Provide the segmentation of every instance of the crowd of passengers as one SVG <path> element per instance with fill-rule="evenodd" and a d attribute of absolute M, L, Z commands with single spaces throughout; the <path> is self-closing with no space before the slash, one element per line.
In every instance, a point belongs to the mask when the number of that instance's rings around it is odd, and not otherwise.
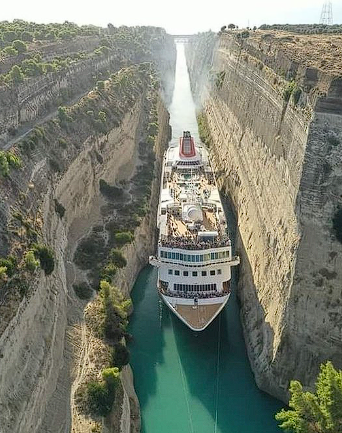
<path fill-rule="evenodd" d="M 200 299 L 213 298 L 225 296 L 229 294 L 230 293 L 230 289 L 220 292 L 211 292 L 207 293 L 193 292 L 189 292 L 171 291 L 160 289 L 161 292 L 166 296 L 174 297 L 178 297 L 192 299 L 196 298 Z"/>
<path fill-rule="evenodd" d="M 183 248 L 191 250 L 199 250 L 211 248 L 229 246 L 230 244 L 230 239 L 217 239 L 209 241 L 198 241 L 192 238 L 183 237 L 175 239 L 175 238 L 170 237 L 160 239 L 160 246 L 166 247 L 177 248 Z"/>

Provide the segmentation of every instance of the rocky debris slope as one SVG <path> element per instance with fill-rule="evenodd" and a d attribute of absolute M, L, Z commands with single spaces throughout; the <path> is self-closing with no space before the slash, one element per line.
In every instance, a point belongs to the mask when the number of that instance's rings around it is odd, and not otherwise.
<path fill-rule="evenodd" d="M 283 400 L 288 398 L 288 386 L 291 379 L 299 379 L 307 386 L 312 387 L 321 362 L 330 359 L 341 369 L 342 339 L 341 305 L 342 261 L 342 245 L 338 238 L 341 228 L 340 210 L 342 202 L 341 176 L 342 156 L 342 75 L 339 63 L 342 52 L 341 36 L 322 36 L 318 47 L 312 37 L 270 31 L 264 32 L 224 32 L 220 37 L 208 34 L 200 36 L 189 44 L 186 51 L 192 86 L 197 102 L 202 104 L 207 131 L 211 138 L 211 157 L 217 172 L 220 185 L 233 199 L 237 215 L 240 238 L 238 251 L 242 259 L 240 270 L 239 295 L 241 302 L 241 314 L 250 361 L 258 384 L 261 388 Z M 316 50 L 326 50 L 335 56 L 328 56 L 329 68 L 319 62 Z"/>

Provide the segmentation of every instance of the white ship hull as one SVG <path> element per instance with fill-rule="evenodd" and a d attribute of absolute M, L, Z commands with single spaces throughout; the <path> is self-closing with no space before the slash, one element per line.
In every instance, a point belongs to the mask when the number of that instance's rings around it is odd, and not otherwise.
<path fill-rule="evenodd" d="M 161 294 L 160 296 L 163 301 L 178 318 L 193 331 L 202 331 L 212 323 L 212 322 L 219 314 L 225 306 L 229 299 L 230 295 L 225 296 L 224 299 L 219 299 L 215 304 L 212 299 L 209 304 L 202 303 L 197 306 L 192 302 L 187 303 L 174 301 L 175 299 Z"/>
<path fill-rule="evenodd" d="M 207 150 L 201 145 L 196 147 L 190 134 L 186 131 L 181 139 L 179 148 L 175 146 L 169 148 L 165 155 L 163 165 L 160 200 L 158 211 L 159 242 L 157 256 L 150 256 L 150 263 L 158 268 L 158 291 L 164 302 L 177 317 L 193 331 L 202 331 L 217 317 L 227 303 L 230 296 L 231 267 L 239 264 L 239 258 L 232 256 L 231 243 L 227 234 L 227 225 L 214 174 L 211 168 Z"/>

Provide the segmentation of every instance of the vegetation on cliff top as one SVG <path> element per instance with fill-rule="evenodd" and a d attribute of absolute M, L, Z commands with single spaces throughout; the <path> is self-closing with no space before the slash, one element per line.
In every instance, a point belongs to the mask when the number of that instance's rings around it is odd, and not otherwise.
<path fill-rule="evenodd" d="M 286 431 L 291 431 L 297 433 L 337 433 L 342 432 L 342 372 L 335 369 L 330 361 L 325 364 L 321 365 L 321 369 L 317 379 L 315 393 L 305 392 L 299 381 L 291 381 L 290 388 L 291 398 L 289 404 L 290 410 L 283 410 L 276 415 L 276 419 L 281 422 L 280 427 Z"/>
<path fill-rule="evenodd" d="M 264 24 L 259 27 L 260 30 L 279 30 L 286 31 L 294 33 L 309 34 L 335 33 L 342 33 L 342 25 L 340 24 L 329 25 L 319 24 L 275 24 L 271 25 L 267 24 Z"/>

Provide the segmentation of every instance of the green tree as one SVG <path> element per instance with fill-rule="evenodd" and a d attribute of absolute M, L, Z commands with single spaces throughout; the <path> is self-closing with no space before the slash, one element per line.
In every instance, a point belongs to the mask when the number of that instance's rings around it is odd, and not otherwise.
<path fill-rule="evenodd" d="M 9 76 L 12 81 L 16 84 L 18 84 L 24 81 L 24 75 L 18 65 L 14 65 L 11 69 L 9 73 Z"/>
<path fill-rule="evenodd" d="M 23 53 L 27 51 L 27 45 L 23 42 L 20 40 L 16 40 L 12 42 L 12 47 L 17 50 L 19 54 Z"/>
<path fill-rule="evenodd" d="M 21 35 L 21 40 L 23 41 L 32 42 L 33 40 L 33 33 L 32 33 L 28 31 L 24 31 Z"/>
<path fill-rule="evenodd" d="M 0 282 L 2 281 L 6 281 L 7 277 L 7 267 L 3 266 L 0 266 Z"/>
<path fill-rule="evenodd" d="M 37 268 L 40 264 L 39 260 L 36 259 L 33 250 L 30 250 L 26 252 L 24 256 L 25 267 L 29 272 L 33 273 Z"/>
<path fill-rule="evenodd" d="M 291 381 L 290 388 L 291 398 L 289 404 L 290 410 L 282 410 L 276 415 L 276 419 L 281 422 L 280 427 L 285 430 L 297 433 L 342 433 L 342 371 L 337 371 L 329 360 L 326 364 L 322 364 L 320 372 L 317 379 L 315 393 L 308 392 L 304 392 L 300 381 Z"/>
<path fill-rule="evenodd" d="M 97 80 L 96 86 L 98 90 L 104 90 L 105 88 L 105 82 L 101 80 L 99 80 L 98 82 Z"/>
<path fill-rule="evenodd" d="M 11 30 L 7 31 L 6 31 L 3 36 L 4 36 L 4 40 L 9 42 L 13 42 L 17 37 L 16 32 Z"/>
<path fill-rule="evenodd" d="M 5 176 L 7 176 L 9 173 L 9 165 L 8 160 L 4 151 L 0 151 L 0 175 Z"/>
<path fill-rule="evenodd" d="M 114 235 L 115 240 L 116 244 L 121 247 L 128 243 L 132 242 L 132 241 L 134 238 L 133 234 L 130 232 L 119 232 Z"/>
<path fill-rule="evenodd" d="M 11 56 L 16 55 L 18 54 L 17 50 L 16 50 L 11 46 L 6 46 L 8 47 L 4 48 L 3 52 L 8 55 Z"/>
<path fill-rule="evenodd" d="M 113 352 L 113 361 L 114 365 L 118 367 L 120 369 L 124 366 L 128 364 L 130 359 L 130 353 L 126 346 L 127 345 L 121 344 L 123 343 L 119 343 L 115 345 Z"/>
<path fill-rule="evenodd" d="M 119 268 L 122 268 L 126 266 L 127 262 L 120 250 L 116 249 L 112 249 L 110 253 L 110 256 L 111 260 L 114 264 L 116 266 Z"/>
<path fill-rule="evenodd" d="M 111 389 L 115 388 L 117 386 L 119 375 L 119 370 L 117 367 L 113 367 L 111 368 L 107 368 L 102 371 L 102 375 L 103 379 L 106 383 L 108 388 Z"/>
<path fill-rule="evenodd" d="M 44 271 L 46 275 L 50 275 L 53 272 L 54 268 L 54 255 L 53 250 L 49 247 L 45 245 L 39 244 L 34 244 L 33 247 L 34 254 L 37 259 L 39 259 L 40 265 L 41 267 Z"/>

